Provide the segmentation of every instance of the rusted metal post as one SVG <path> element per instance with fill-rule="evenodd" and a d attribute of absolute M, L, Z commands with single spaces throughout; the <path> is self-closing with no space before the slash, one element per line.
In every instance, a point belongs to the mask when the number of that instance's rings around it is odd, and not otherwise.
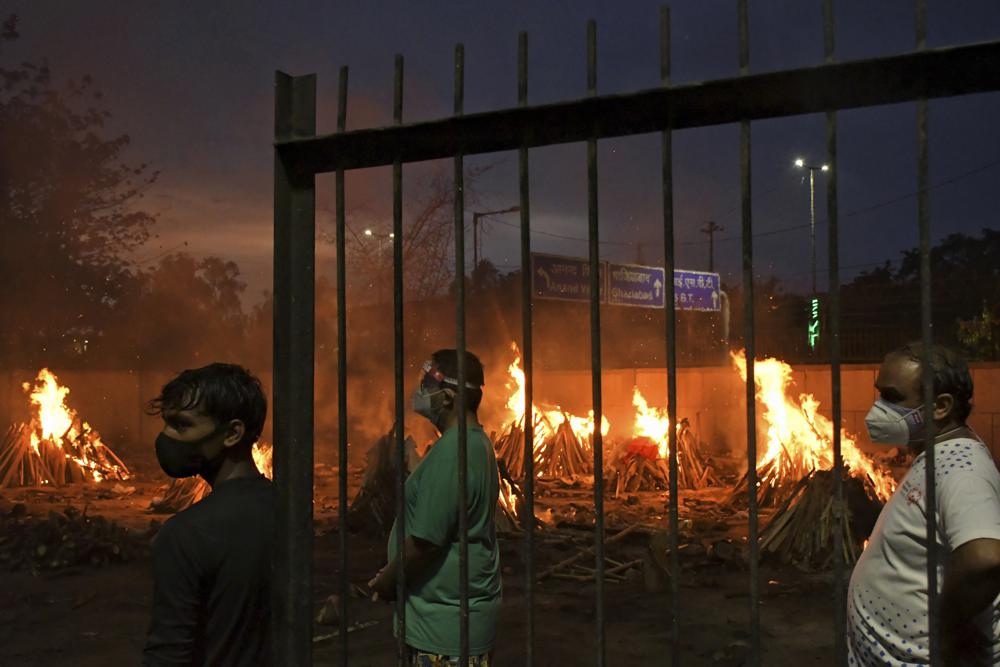
<path fill-rule="evenodd" d="M 465 250 L 464 201 L 464 159 L 460 152 L 454 159 L 454 193 L 455 275 L 456 297 L 456 337 L 458 388 L 457 394 L 458 412 L 458 504 L 460 621 L 460 667 L 467 667 L 469 658 L 469 615 L 468 486 L 468 438 L 466 409 L 467 381 L 466 355 Z M 464 46 L 458 43 L 455 48 L 454 73 L 454 115 L 461 116 L 464 110 Z"/>
<path fill-rule="evenodd" d="M 760 647 L 760 613 L 757 481 L 756 465 L 757 461 L 755 387 L 755 350 L 752 217 L 751 182 L 751 131 L 749 119 L 740 122 L 740 155 L 743 281 L 744 291 L 744 320 L 746 367 L 747 377 L 746 386 L 748 513 L 750 644 L 748 664 L 759 665 L 761 660 Z M 738 0 L 739 56 L 740 76 L 749 76 L 749 13 L 747 0 Z"/>
<path fill-rule="evenodd" d="M 344 169 L 337 169 L 335 176 L 336 202 L 335 206 L 337 293 L 337 315 L 338 423 L 339 446 L 338 451 L 339 510 L 340 592 L 341 610 L 339 622 L 341 646 L 341 666 L 349 666 L 349 643 L 348 634 L 350 603 L 349 587 L 348 528 L 348 473 L 347 394 L 346 243 L 345 182 Z M 345 65 L 339 70 L 337 132 L 346 132 L 348 69 Z"/>
<path fill-rule="evenodd" d="M 313 441 L 314 383 L 315 176 L 290 159 L 278 145 L 275 152 L 274 216 L 274 242 L 273 455 L 276 504 L 272 590 L 273 652 L 277 664 L 310 665 L 312 660 Z M 276 72 L 275 143 L 315 136 L 315 75 L 295 77 Z"/>
<path fill-rule="evenodd" d="M 402 191 L 402 161 L 397 155 L 393 162 L 392 170 L 393 232 L 393 283 L 395 431 L 397 508 L 396 513 L 396 553 L 401 563 L 405 562 L 406 509 L 405 494 L 405 482 L 407 474 L 407 464 L 404 437 L 405 430 L 404 357 L 404 322 Z M 397 664 L 402 667 L 406 660 L 406 574 L 404 566 L 398 569 L 396 604 L 397 634 Z M 393 116 L 394 124 L 402 125 L 404 56 L 397 54 L 395 58 Z"/>
<path fill-rule="evenodd" d="M 599 253 L 598 174 L 597 138 L 590 138 L 587 143 L 587 163 L 589 266 L 592 393 L 594 420 L 592 441 L 594 469 L 595 531 L 596 645 L 598 667 L 605 665 L 605 583 L 604 579 L 605 559 L 605 535 L 603 462 L 602 403 L 601 329 L 600 300 L 602 290 Z M 587 25 L 587 87 L 589 95 L 596 95 L 596 21 L 590 20 Z"/>
<path fill-rule="evenodd" d="M 836 112 L 828 111 L 826 115 L 826 142 L 828 171 L 827 182 L 828 254 L 829 271 L 828 275 L 829 351 L 831 370 L 831 383 L 833 434 L 833 466 L 835 497 L 834 515 L 838 525 L 846 514 L 843 477 L 844 471 L 841 436 L 842 404 L 840 329 L 841 320 L 840 299 L 838 195 L 837 130 Z M 834 595 L 834 662 L 840 667 L 847 666 L 846 624 L 847 604 L 846 593 L 844 543 L 843 531 L 837 529 L 834 533 L 833 589 Z M 823 0 L 824 63 L 831 65 L 834 61 L 834 25 L 833 0 Z"/>
<path fill-rule="evenodd" d="M 662 198 L 664 233 L 664 283 L 669 287 L 666 292 L 665 301 L 668 431 L 669 461 L 669 522 L 671 570 L 673 574 L 670 578 L 670 643 L 670 664 L 675 667 L 680 664 L 679 618 L 680 614 L 678 575 L 681 571 L 679 561 L 679 519 L 677 435 L 676 321 L 673 281 L 675 254 L 672 163 L 672 132 L 668 129 L 661 134 L 661 158 Z M 670 85 L 670 8 L 663 6 L 660 15 L 660 72 L 661 84 L 666 87 Z"/>
<path fill-rule="evenodd" d="M 922 369 L 923 413 L 925 428 L 925 490 L 927 559 L 929 664 L 933 666 L 941 665 L 941 649 L 938 568 L 939 559 L 937 522 L 935 441 L 936 431 L 933 415 L 935 397 L 933 365 L 933 329 L 931 284 L 932 278 L 930 224 L 928 126 L 928 101 L 922 98 L 917 100 L 917 191 L 920 269 L 920 292 L 923 353 L 921 361 Z M 916 45 L 919 52 L 927 48 L 926 25 L 926 0 L 916 0 Z"/>

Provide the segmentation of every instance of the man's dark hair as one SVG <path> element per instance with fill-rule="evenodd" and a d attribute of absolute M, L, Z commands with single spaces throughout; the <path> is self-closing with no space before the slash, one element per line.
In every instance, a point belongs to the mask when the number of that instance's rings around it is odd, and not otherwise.
<path fill-rule="evenodd" d="M 973 382 L 967 362 L 958 352 L 945 346 L 934 344 L 931 349 L 931 363 L 933 374 L 933 389 L 935 396 L 944 393 L 951 394 L 954 398 L 953 414 L 963 425 L 972 410 Z M 922 342 L 911 342 L 891 352 L 889 356 L 902 356 L 919 364 L 923 363 L 925 347 Z M 921 391 L 923 391 L 922 376 L 921 377 Z"/>
<path fill-rule="evenodd" d="M 149 402 L 149 414 L 159 415 L 165 410 L 187 410 L 198 408 L 214 420 L 217 425 L 236 419 L 242 421 L 245 427 L 245 434 L 239 445 L 252 446 L 258 439 L 263 429 L 267 411 L 267 402 L 260 381 L 246 369 L 236 364 L 214 363 L 203 367 L 184 371 L 164 386 L 160 394 Z"/>
<path fill-rule="evenodd" d="M 465 359 L 466 382 L 480 387 L 476 390 L 466 386 L 466 403 L 467 409 L 473 412 L 477 411 L 483 397 L 482 387 L 485 383 L 483 365 L 475 354 L 466 350 Z M 446 377 L 458 379 L 458 352 L 454 349 L 442 349 L 433 353 L 432 362 Z M 458 386 L 446 383 L 445 386 L 457 392 Z"/>

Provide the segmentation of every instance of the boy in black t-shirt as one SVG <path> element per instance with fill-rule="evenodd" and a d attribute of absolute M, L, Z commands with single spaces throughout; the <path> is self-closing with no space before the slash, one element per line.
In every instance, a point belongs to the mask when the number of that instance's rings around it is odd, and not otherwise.
<path fill-rule="evenodd" d="M 273 495 L 271 482 L 261 475 L 252 458 L 252 447 L 262 432 L 267 406 L 259 380 L 237 365 L 218 363 L 184 372 L 167 384 L 150 405 L 151 413 L 161 415 L 165 426 L 156 441 L 156 456 L 165 473 L 175 478 L 199 475 L 214 489 L 205 499 L 166 521 L 153 545 L 154 592 L 152 618 L 143 656 L 144 667 L 179 665 L 270 666 L 273 662 L 270 646 L 270 593 L 271 539 L 273 528 Z"/>

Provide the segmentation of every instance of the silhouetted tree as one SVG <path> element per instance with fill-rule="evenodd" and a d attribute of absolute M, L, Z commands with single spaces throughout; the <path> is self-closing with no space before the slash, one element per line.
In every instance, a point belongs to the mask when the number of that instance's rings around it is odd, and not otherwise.
<path fill-rule="evenodd" d="M 7 68 L 0 59 L 0 284 L 0 312 L 6 320 L 0 330 L 0 363 L 30 365 L 49 363 L 61 354 L 69 354 L 110 316 L 134 277 L 128 261 L 129 253 L 147 241 L 155 217 L 139 207 L 143 190 L 155 181 L 157 173 L 144 164 L 132 165 L 123 158 L 129 136 L 109 134 L 105 125 L 111 114 L 100 108 L 101 95 L 90 77 L 57 85 L 47 64 L 26 62 Z M 9 16 L 0 27 L 0 56 L 3 44 L 18 38 L 16 16 Z"/>

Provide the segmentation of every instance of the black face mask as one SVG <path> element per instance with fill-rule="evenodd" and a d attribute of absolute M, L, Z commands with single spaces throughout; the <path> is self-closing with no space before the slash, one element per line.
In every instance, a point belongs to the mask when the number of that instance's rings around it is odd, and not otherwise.
<path fill-rule="evenodd" d="M 184 441 L 175 439 L 161 432 L 156 439 L 155 444 L 156 455 L 159 464 L 165 473 L 172 478 L 184 478 L 199 475 L 206 477 L 210 476 L 213 469 L 217 467 L 218 460 L 222 458 L 222 452 L 213 460 L 207 459 L 202 451 L 204 445 L 210 442 L 224 432 L 229 424 L 222 424 L 205 436 L 195 441 Z"/>

